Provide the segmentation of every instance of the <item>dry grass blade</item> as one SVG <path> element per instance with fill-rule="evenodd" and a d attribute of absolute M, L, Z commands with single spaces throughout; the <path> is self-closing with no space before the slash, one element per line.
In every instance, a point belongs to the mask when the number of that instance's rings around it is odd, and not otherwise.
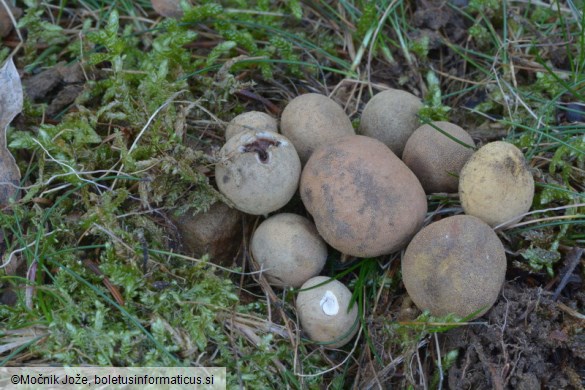
<path fill-rule="evenodd" d="M 567 255 L 567 268 L 564 275 L 559 284 L 552 297 L 552 300 L 557 300 L 560 294 L 567 284 L 569 280 L 580 260 L 583 254 L 584 250 L 583 248 L 573 248 Z"/>
<path fill-rule="evenodd" d="M 255 332 L 259 331 L 253 327 L 246 324 L 235 319 L 229 318 L 224 319 L 224 326 L 232 332 L 236 332 L 247 339 L 251 343 L 256 347 L 260 347 L 262 343 L 260 336 Z M 271 360 L 279 371 L 279 372 L 283 373 L 287 371 L 286 367 L 280 360 L 275 357 L 274 356 Z"/>
<path fill-rule="evenodd" d="M 36 339 L 39 339 L 48 335 L 48 332 L 46 328 L 37 326 L 33 326 L 25 328 L 0 332 L 0 355 L 12 350 L 16 349 Z"/>
<path fill-rule="evenodd" d="M 102 282 L 110 292 L 116 301 L 120 306 L 124 306 L 125 304 L 124 300 L 118 288 L 111 283 L 108 277 L 104 275 L 100 268 L 98 264 L 91 260 L 85 260 L 83 264 L 95 274 L 103 277 Z"/>

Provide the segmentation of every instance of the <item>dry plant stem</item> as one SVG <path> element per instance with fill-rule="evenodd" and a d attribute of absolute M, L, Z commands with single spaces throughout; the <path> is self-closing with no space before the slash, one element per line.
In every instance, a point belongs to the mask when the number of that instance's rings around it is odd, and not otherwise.
<path fill-rule="evenodd" d="M 84 265 L 88 268 L 95 274 L 103 277 L 102 282 L 110 292 L 116 301 L 120 306 L 124 306 L 125 304 L 124 300 L 122 296 L 117 287 L 112 284 L 107 276 L 106 277 L 99 267 L 99 265 L 91 260 L 85 260 Z"/>
<path fill-rule="evenodd" d="M 501 377 L 497 373 L 495 368 L 491 362 L 487 358 L 480 341 L 478 339 L 476 335 L 472 335 L 472 344 L 480 360 L 483 364 L 486 370 L 487 377 L 491 379 L 493 388 L 496 390 L 502 390 L 504 389 Z"/>
<path fill-rule="evenodd" d="M 536 310 L 539 305 L 542 292 L 543 291 L 541 287 L 539 287 L 538 290 L 537 300 L 533 303 L 531 302 L 526 305 L 526 309 L 524 313 L 520 316 L 516 318 L 515 323 L 512 325 L 517 326 L 524 321 L 524 326 L 527 326 L 527 320 L 530 313 L 534 310 Z"/>
<path fill-rule="evenodd" d="M 457 81 L 459 81 L 465 84 L 478 85 L 487 86 L 485 85 L 496 83 L 493 81 L 486 80 L 478 81 L 474 81 L 458 77 L 433 68 L 433 72 L 437 73 L 437 74 L 449 79 Z"/>
<path fill-rule="evenodd" d="M 259 270 L 256 261 L 250 261 L 249 263 L 251 267 L 254 271 L 260 271 L 258 274 L 257 281 L 260 286 L 267 297 L 267 302 L 269 310 L 269 313 L 271 313 L 270 304 L 274 304 L 278 310 L 280 317 L 285 324 L 289 337 L 289 339 L 292 345 L 295 345 L 295 341 L 288 317 L 284 311 L 283 306 L 270 285 L 262 274 L 262 270 Z M 250 253 L 246 250 L 245 252 L 247 257 L 251 259 Z"/>
<path fill-rule="evenodd" d="M 371 354 L 368 354 L 369 359 L 368 360 L 369 365 L 373 373 L 374 377 L 373 379 L 378 387 L 378 388 L 382 389 L 383 387 L 380 381 L 380 379 L 378 373 L 376 373 L 373 360 L 371 358 Z M 356 376 L 356 383 L 358 379 Z"/>
<path fill-rule="evenodd" d="M 510 363 L 508 350 L 507 345 L 504 340 L 504 336 L 508 321 L 509 306 L 509 301 L 502 291 L 502 296 L 506 303 L 506 310 L 504 316 L 503 323 L 500 328 L 499 336 L 501 348 L 503 352 L 504 363 L 499 376 L 502 378 L 504 387 L 507 386 L 508 381 L 512 373 L 510 370 Z"/>
<path fill-rule="evenodd" d="M 283 306 L 278 299 L 276 295 L 262 274 L 262 270 L 258 270 L 258 264 L 253 260 L 249 250 L 249 238 L 250 234 L 246 234 L 245 225 L 243 231 L 245 235 L 242 241 L 243 251 L 243 259 L 244 263 L 243 267 L 248 263 L 253 271 L 258 274 L 256 280 L 261 287 L 267 298 L 267 307 L 270 314 L 269 323 L 272 323 L 272 316 L 271 303 L 274 303 L 284 324 L 285 334 L 287 335 L 292 347 L 295 352 L 294 363 L 295 368 L 297 364 L 297 352 L 299 344 L 299 332 L 293 332 L 290 321 L 283 309 Z M 259 218 L 255 218 L 253 228 L 250 233 L 255 231 L 259 223 Z M 278 369 L 283 373 L 287 371 L 284 367 Z M 243 277 L 241 280 L 240 288 L 242 288 L 243 282 Z M 241 222 L 245 224 L 245 219 Z M 234 320 L 232 316 L 232 321 Z"/>
<path fill-rule="evenodd" d="M 538 127 L 535 129 L 539 129 L 546 126 L 543 122 L 541 117 L 534 112 L 528 105 L 518 94 L 516 89 L 508 83 L 498 77 L 494 67 L 494 71 L 496 75 L 496 80 L 498 81 L 498 85 L 500 85 L 500 81 L 504 84 L 511 94 L 513 95 L 516 102 L 521 104 L 528 113 L 538 122 Z M 501 91 L 504 97 L 506 94 L 501 86 Z M 510 111 L 510 117 L 514 117 L 514 116 Z"/>
<path fill-rule="evenodd" d="M 83 178 L 81 177 L 79 172 L 77 172 L 74 168 L 67 164 L 61 161 L 54 158 L 51 154 L 40 142 L 33 138 L 33 140 L 45 153 L 49 158 L 52 161 L 63 167 L 64 167 L 71 171 L 70 175 L 73 174 L 81 181 L 93 184 L 100 195 L 103 193 L 99 189 L 101 188 L 105 190 L 108 190 L 108 187 L 97 183 L 97 182 Z M 52 178 L 48 179 L 51 180 Z"/>
<path fill-rule="evenodd" d="M 377 373 L 377 377 L 383 378 L 394 372 L 396 369 L 396 367 L 404 362 L 404 356 L 400 356 L 394 359 L 387 365 L 381 370 Z M 377 378 L 374 378 L 367 382 L 362 389 L 367 390 L 371 389 L 375 387 L 377 383 Z M 425 339 L 418 343 L 417 348 L 418 349 L 422 348 L 428 344 L 428 340 Z"/>
<path fill-rule="evenodd" d="M 220 318 L 243 324 L 247 326 L 259 328 L 266 332 L 277 334 L 281 337 L 289 339 L 290 335 L 284 326 L 275 324 L 269 321 L 262 319 L 247 314 L 241 313 L 236 313 L 235 317 L 234 315 L 227 316 L 220 313 Z M 217 306 L 208 304 L 201 302 L 195 302 L 185 301 L 193 304 L 200 305 L 205 305 L 211 307 L 215 310 L 221 311 L 226 309 Z"/>
<path fill-rule="evenodd" d="M 47 329 L 43 327 L 39 326 L 31 326 L 26 328 L 20 329 L 10 329 L 2 331 L 2 341 L 0 345 L 0 356 L 10 350 L 15 349 L 23 345 L 28 343 L 36 338 L 39 338 L 39 342 L 43 340 L 40 339 L 48 335 Z"/>
<path fill-rule="evenodd" d="M 367 74 L 367 80 L 371 95 L 373 95 L 373 91 L 371 87 L 371 64 L 374 50 L 374 46 L 381 29 L 382 29 L 384 23 L 378 23 L 378 24 L 371 39 L 370 44 L 368 55 L 368 59 L 366 68 Z M 387 7 L 380 19 L 381 22 L 386 20 L 392 8 L 398 0 L 393 0 Z"/>
<path fill-rule="evenodd" d="M 257 347 L 262 344 L 260 337 L 256 334 L 252 328 L 244 324 L 231 320 L 232 321 L 226 322 L 226 326 L 232 331 L 235 329 Z M 282 373 L 286 372 L 286 368 L 276 357 L 272 357 L 272 361 L 280 372 Z"/>
<path fill-rule="evenodd" d="M 397 323 L 404 326 L 435 326 L 439 327 L 450 326 L 459 326 L 480 325 L 488 325 L 488 322 L 451 322 L 453 323 L 445 322 L 431 322 L 411 321 L 398 321 Z"/>
<path fill-rule="evenodd" d="M 502 229 L 503 228 L 506 230 L 538 222 L 546 220 L 555 219 L 567 219 L 563 217 L 573 217 L 571 216 L 563 216 L 559 217 L 553 217 L 545 218 L 537 220 L 532 220 L 519 223 L 508 226 L 505 226 L 511 221 L 507 221 L 494 227 L 494 230 Z M 522 218 L 526 217 L 526 216 L 539 213 L 543 213 L 551 211 L 555 211 L 574 208 L 583 207 L 585 206 L 585 203 L 579 203 L 570 205 L 544 209 L 540 210 L 536 210 L 522 214 Z"/>
<path fill-rule="evenodd" d="M 127 249 L 129 255 L 134 255 L 135 253 L 134 249 L 127 244 L 120 238 L 108 229 L 94 222 L 92 226 L 101 231 L 105 233 L 116 242 L 117 242 Z M 79 242 L 78 240 L 78 246 L 79 244 L 80 240 Z"/>
<path fill-rule="evenodd" d="M 544 8 L 551 8 L 556 5 L 554 4 L 550 4 L 542 1 L 536 0 L 510 0 L 510 3 L 519 3 L 528 4 L 536 6 L 540 6 Z M 559 7 L 560 12 L 569 13 L 571 13 L 571 10 L 569 8 L 562 6 Z"/>
<path fill-rule="evenodd" d="M 38 263 L 35 259 L 31 264 L 27 272 L 27 278 L 30 284 L 25 287 L 25 304 L 28 309 L 32 310 L 33 306 L 33 296 L 35 292 L 35 288 L 36 276 L 38 268 Z"/>
<path fill-rule="evenodd" d="M 573 272 L 580 261 L 583 254 L 584 250 L 583 248 L 579 248 L 575 247 L 567 255 L 567 259 L 566 259 L 568 267 L 565 274 L 561 280 L 554 293 L 551 300 L 556 301 L 560 294 L 567 284 Z"/>
<path fill-rule="evenodd" d="M 342 80 L 336 85 L 328 96 L 330 98 L 335 95 L 336 91 L 345 84 L 356 84 L 352 88 L 352 92 L 350 96 L 355 95 L 356 89 L 358 94 L 355 100 L 355 104 L 351 112 L 347 112 L 349 105 L 350 98 L 345 104 L 344 109 L 350 118 L 357 114 L 359 110 L 359 105 L 362 100 L 362 97 L 364 88 L 368 86 L 368 82 L 357 79 L 346 78 Z M 389 87 L 385 85 L 376 83 L 369 83 L 369 87 L 378 90 L 376 91 L 381 91 L 389 89 Z"/>
<path fill-rule="evenodd" d="M 2 263 L 0 265 L 0 269 L 7 267 L 11 262 L 17 253 L 20 253 L 37 244 L 37 241 L 33 241 L 25 246 L 12 251 L 8 254 L 9 255 L 4 256 Z M 47 233 L 43 235 L 43 238 L 55 233 L 56 232 L 60 232 L 64 230 L 60 229 L 57 229 L 55 230 Z"/>
<path fill-rule="evenodd" d="M 238 352 L 238 348 L 236 345 L 236 343 L 234 335 L 234 331 L 233 327 L 227 326 L 229 332 L 228 336 L 229 342 L 231 346 L 231 350 L 233 353 L 234 360 L 237 362 L 239 361 Z M 245 388 L 243 382 L 242 376 L 239 363 L 235 365 L 237 372 L 237 376 L 240 390 Z"/>
<path fill-rule="evenodd" d="M 419 349 L 417 349 L 415 353 L 416 355 L 418 365 L 419 373 L 419 383 L 423 388 L 425 390 L 429 389 L 428 388 L 425 378 L 425 375 L 422 363 L 420 356 Z"/>
<path fill-rule="evenodd" d="M 580 313 L 568 306 L 560 302 L 557 302 L 557 307 L 565 312 L 570 315 L 576 318 L 581 320 L 585 320 L 585 315 Z"/>
<path fill-rule="evenodd" d="M 225 267 L 199 259 L 184 255 L 181 255 L 176 253 L 172 253 L 172 257 L 177 257 L 183 259 L 194 262 L 205 263 L 210 266 L 233 274 L 245 276 L 252 275 L 260 274 L 261 272 L 257 271 L 247 272 L 241 272 L 235 271 L 229 268 Z M 157 253 L 159 251 L 154 250 L 150 251 L 153 252 Z"/>
<path fill-rule="evenodd" d="M 347 361 L 352 357 L 356 350 L 360 339 L 363 328 L 361 326 L 355 338 L 355 341 L 351 351 L 347 355 L 343 360 L 343 361 L 337 364 L 326 370 L 313 374 L 304 374 L 296 372 L 295 371 L 295 375 L 302 377 L 311 377 L 320 376 L 332 371 L 336 370 L 346 364 Z"/>
<path fill-rule="evenodd" d="M 442 390 L 442 386 L 444 379 L 442 364 L 441 358 L 441 354 L 437 333 L 434 333 L 434 338 L 436 347 L 437 355 L 437 363 L 440 377 L 438 386 L 438 390 Z"/>
<path fill-rule="evenodd" d="M 257 101 L 261 103 L 274 115 L 281 115 L 281 109 L 269 100 L 261 96 L 250 91 L 243 89 L 245 90 L 240 90 L 235 92 L 235 94 L 241 97 L 248 99 Z"/>
<path fill-rule="evenodd" d="M 532 159 L 536 167 L 541 168 L 542 168 L 551 163 L 552 163 L 552 159 L 542 156 L 534 156 Z M 571 169 L 583 175 L 585 175 L 585 170 L 580 168 L 576 166 L 572 166 Z M 540 160 L 541 162 L 540 164 L 534 160 Z M 544 144 L 543 143 L 539 144 L 544 146 Z"/>
<path fill-rule="evenodd" d="M 342 33 L 343 35 L 343 39 L 344 45 L 349 56 L 353 63 L 355 59 L 356 55 L 355 47 L 353 41 L 353 39 L 350 28 L 344 28 Z M 344 21 L 347 27 L 351 26 L 354 27 L 349 20 L 347 20 L 345 9 L 340 2 L 338 5 L 338 11 L 342 20 Z"/>
<path fill-rule="evenodd" d="M 14 49 L 9 57 L 15 55 L 22 45 L 23 45 L 24 39 L 20 31 L 17 27 L 17 22 L 9 6 L 8 5 L 5 0 L 0 0 L 1 5 L 3 6 L 7 13 L 13 25 L 14 30 L 15 30 L 20 42 Z"/>

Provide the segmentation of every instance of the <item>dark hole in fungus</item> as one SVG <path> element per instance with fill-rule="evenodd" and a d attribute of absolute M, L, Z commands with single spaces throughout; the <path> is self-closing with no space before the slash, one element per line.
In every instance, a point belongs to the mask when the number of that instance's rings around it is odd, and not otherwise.
<path fill-rule="evenodd" d="M 257 153 L 259 160 L 263 163 L 267 163 L 269 159 L 268 148 L 271 146 L 279 146 L 282 142 L 269 138 L 258 137 L 254 141 L 243 146 L 243 152 L 246 153 L 250 152 Z"/>

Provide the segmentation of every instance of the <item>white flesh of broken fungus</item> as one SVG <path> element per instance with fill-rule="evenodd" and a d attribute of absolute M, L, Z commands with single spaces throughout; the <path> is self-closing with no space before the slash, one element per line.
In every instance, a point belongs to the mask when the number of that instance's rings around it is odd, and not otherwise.
<path fill-rule="evenodd" d="M 327 290 L 321 300 L 320 303 L 321 308 L 326 315 L 331 316 L 336 315 L 339 311 L 339 305 L 335 294 L 329 290 Z"/>

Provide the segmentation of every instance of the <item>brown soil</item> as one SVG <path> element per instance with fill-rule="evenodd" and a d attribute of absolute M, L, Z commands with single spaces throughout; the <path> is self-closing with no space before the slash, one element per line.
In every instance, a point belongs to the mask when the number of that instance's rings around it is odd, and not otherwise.
<path fill-rule="evenodd" d="M 448 371 L 445 379 L 450 389 L 563 389 L 567 388 L 582 389 L 585 376 L 585 337 L 581 331 L 585 323 L 571 306 L 583 307 L 585 303 L 585 295 L 582 291 L 577 293 L 569 303 L 554 302 L 551 298 L 551 293 L 535 287 L 528 287 L 516 281 L 509 281 L 505 286 L 497 303 L 484 317 L 489 321 L 487 325 L 470 326 L 454 329 L 444 334 L 442 347 L 446 351 L 459 350 L 459 359 Z"/>

